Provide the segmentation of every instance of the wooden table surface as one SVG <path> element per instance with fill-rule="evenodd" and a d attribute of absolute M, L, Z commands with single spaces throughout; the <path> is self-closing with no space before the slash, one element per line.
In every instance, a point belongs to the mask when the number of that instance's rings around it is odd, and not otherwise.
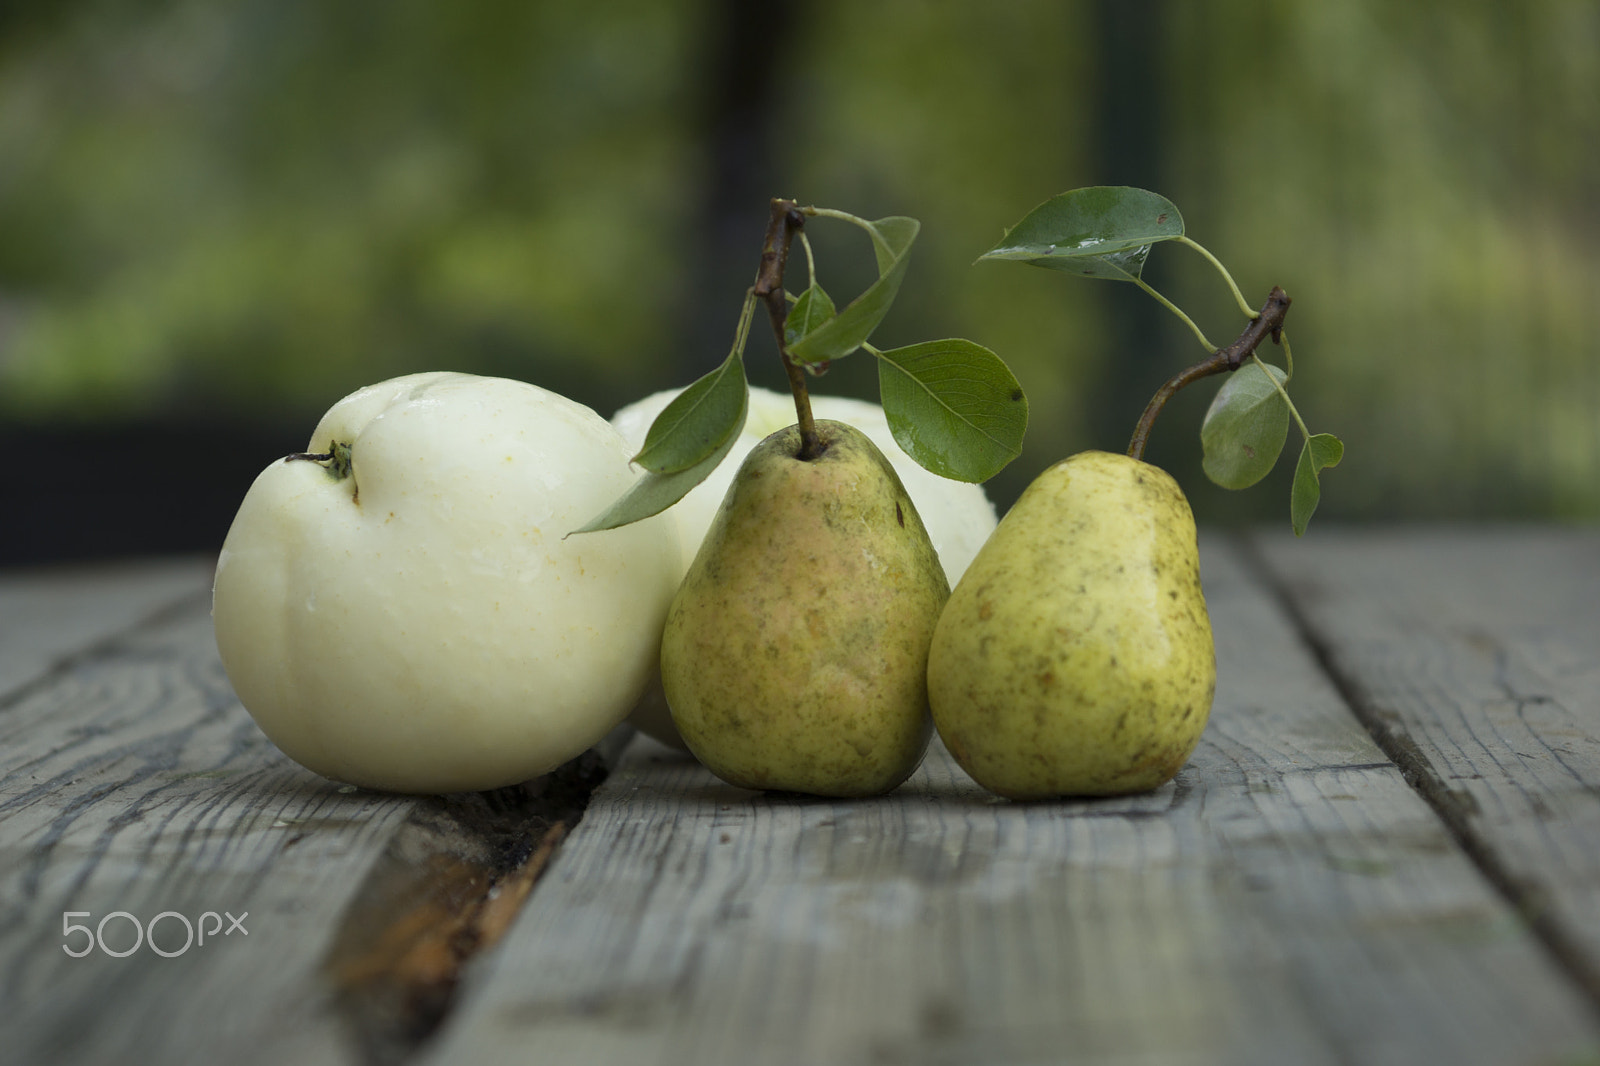
<path fill-rule="evenodd" d="M 1273 533 L 1202 536 L 1203 577 L 1217 637 L 1219 684 L 1211 722 L 1195 756 L 1174 782 L 1144 797 L 1018 805 L 993 799 L 968 781 L 937 745 L 913 779 L 888 798 L 844 803 L 734 790 L 668 749 L 622 732 L 552 777 L 494 793 L 423 799 L 360 792 L 300 770 L 262 737 L 232 695 L 212 644 L 205 558 L 0 576 L 0 1063 L 807 1064 L 1600 1064 L 1600 529 L 1523 527 L 1366 530 L 1320 526 L 1302 541 Z"/>

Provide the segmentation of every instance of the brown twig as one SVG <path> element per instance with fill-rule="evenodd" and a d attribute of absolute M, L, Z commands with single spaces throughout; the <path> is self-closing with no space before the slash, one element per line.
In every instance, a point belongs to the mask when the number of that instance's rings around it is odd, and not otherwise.
<path fill-rule="evenodd" d="M 779 351 L 795 401 L 801 444 L 797 458 L 806 461 L 816 458 L 819 446 L 803 369 L 790 357 L 785 340 L 785 326 L 788 310 L 783 281 L 786 262 L 794 236 L 803 227 L 804 217 L 795 201 L 774 198 L 771 202 L 771 213 L 753 291 L 766 307 Z"/>
<path fill-rule="evenodd" d="M 1142 459 L 1153 423 L 1169 399 L 1183 388 L 1205 377 L 1237 370 L 1269 336 L 1277 344 L 1291 300 L 1281 288 L 1275 285 L 1259 313 L 1232 344 L 1218 350 L 1206 359 L 1177 374 L 1159 389 L 1142 413 L 1127 451 L 1129 457 Z"/>
<path fill-rule="evenodd" d="M 326 453 L 294 453 L 284 457 L 284 462 L 297 461 L 309 461 L 321 464 L 328 464 L 326 468 L 336 479 L 343 480 L 351 475 L 351 446 L 347 443 L 335 441 L 330 443 L 330 451 Z"/>

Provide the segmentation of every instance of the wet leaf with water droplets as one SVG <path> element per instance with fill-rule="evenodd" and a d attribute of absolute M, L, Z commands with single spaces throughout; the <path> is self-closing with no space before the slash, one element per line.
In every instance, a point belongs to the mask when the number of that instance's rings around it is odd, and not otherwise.
<path fill-rule="evenodd" d="M 1131 187 L 1099 186 L 1073 190 L 1043 202 L 1010 229 L 998 244 L 980 256 L 979 260 L 1010 260 L 1084 276 L 1129 281 L 1140 277 L 1152 243 L 1182 237 L 1185 225 L 1176 206 L 1159 194 Z"/>

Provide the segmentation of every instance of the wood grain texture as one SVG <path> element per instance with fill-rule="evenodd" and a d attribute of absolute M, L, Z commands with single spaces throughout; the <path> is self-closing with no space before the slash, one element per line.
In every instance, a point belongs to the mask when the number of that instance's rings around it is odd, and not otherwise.
<path fill-rule="evenodd" d="M 345 1062 L 351 1059 L 317 970 L 328 938 L 365 872 L 412 809 L 414 801 L 342 789 L 290 763 L 260 734 L 233 696 L 217 660 L 204 599 L 185 611 L 77 657 L 45 685 L 0 712 L 0 1007 L 6 1019 L 8 1062 Z M 91 926 L 112 911 L 125 911 L 144 922 L 170 910 L 196 921 L 205 911 L 243 915 L 245 932 L 217 935 L 171 959 L 144 948 L 124 957 L 68 957 L 62 946 L 82 947 L 83 938 L 63 936 L 65 911 L 88 911 Z M 117 918 L 104 929 L 118 951 L 135 943 L 132 924 Z M 182 923 L 167 919 L 157 940 L 169 952 L 183 947 Z"/>
<path fill-rule="evenodd" d="M 349 902 L 329 944 L 318 976 L 333 986 L 336 1006 L 364 1062 L 378 1066 L 406 1061 L 453 1010 L 459 973 L 467 959 L 499 942 L 551 861 L 570 826 L 580 819 L 589 796 L 633 734 L 624 725 L 577 759 L 533 781 L 495 791 L 419 799 Z"/>
<path fill-rule="evenodd" d="M 692 762 L 642 739 L 629 749 L 499 948 L 470 969 L 462 1005 L 423 1059 L 430 1064 L 540 1061 L 645 1064 L 1115 1063 L 1536 1063 L 1600 1053 L 1595 1011 L 1348 711 L 1270 597 L 1222 544 L 1205 542 L 1202 563 L 1218 641 L 1220 684 L 1212 723 L 1196 756 L 1175 782 L 1145 797 L 1016 805 L 984 795 L 938 750 L 892 799 L 840 802 L 745 792 L 721 784 Z"/>
<path fill-rule="evenodd" d="M 6 1063 L 183 1062 L 385 1063 L 402 1061 L 450 1009 L 460 963 L 501 935 L 626 737 L 621 731 L 557 772 L 513 788 L 447 797 L 389 797 L 324 780 L 288 761 L 257 729 L 234 697 L 218 661 L 209 615 L 210 562 L 183 562 L 106 570 L 76 569 L 0 580 L 0 602 L 28 605 L 41 630 L 0 681 L 0 824 L 0 1060 Z M 118 910 L 145 924 L 167 911 L 183 916 L 162 918 L 153 942 L 176 957 L 163 957 L 146 944 L 121 959 L 96 950 L 80 958 L 87 934 L 65 934 L 65 921 L 91 928 Z M 118 916 L 104 928 L 106 946 L 119 952 L 137 944 L 132 920 Z M 191 938 L 206 911 L 218 916 L 205 944 Z"/>
<path fill-rule="evenodd" d="M 208 594 L 216 560 L 198 556 L 155 561 L 74 567 L 50 567 L 21 571 L 0 571 L 0 707 L 15 693 L 38 680 L 68 657 L 179 604 Z"/>
<path fill-rule="evenodd" d="M 1600 529 L 1415 529 L 1402 532 L 1360 532 L 1323 528 L 1313 543 L 1274 537 L 1261 539 L 1262 557 L 1353 705 L 1507 895 L 1521 907 L 1592 995 L 1600 1000 Z"/>

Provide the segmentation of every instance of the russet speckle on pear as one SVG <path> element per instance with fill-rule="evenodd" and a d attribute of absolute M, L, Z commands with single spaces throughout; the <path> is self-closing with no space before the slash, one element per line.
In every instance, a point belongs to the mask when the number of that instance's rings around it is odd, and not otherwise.
<path fill-rule="evenodd" d="M 1051 466 L 1027 488 L 973 561 L 943 611 L 930 651 L 930 698 L 938 733 L 958 762 L 979 784 L 1014 800 L 1148 791 L 1171 779 L 1191 755 L 1207 722 L 1216 682 L 1211 628 L 1199 577 L 1196 531 L 1191 511 L 1177 483 L 1162 470 L 1123 455 L 1086 451 Z"/>
<path fill-rule="evenodd" d="M 917 767 L 932 733 L 926 688 L 928 645 L 949 589 L 935 550 L 892 465 L 862 432 L 843 424 L 819 419 L 815 425 L 823 447 L 815 459 L 799 460 L 799 430 L 792 426 L 769 436 L 746 456 L 669 610 L 661 651 L 662 682 L 675 724 L 693 754 L 719 777 L 740 787 L 846 797 L 881 794 L 900 784 Z"/>

